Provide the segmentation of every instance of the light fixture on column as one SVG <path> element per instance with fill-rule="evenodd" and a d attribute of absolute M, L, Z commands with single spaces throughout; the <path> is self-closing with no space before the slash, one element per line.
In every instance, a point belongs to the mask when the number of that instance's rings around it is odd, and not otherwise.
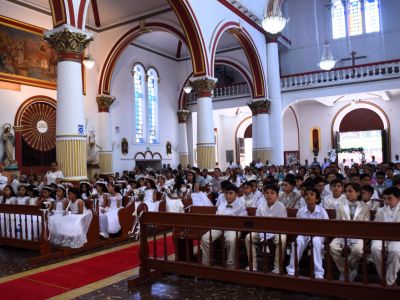
<path fill-rule="evenodd" d="M 280 7 L 280 0 L 272 0 L 272 5 L 267 10 L 267 14 L 262 22 L 262 26 L 266 32 L 273 34 L 276 34 L 282 31 L 286 25 L 289 20 L 289 18 L 287 19 L 282 16 L 282 13 Z"/>
<path fill-rule="evenodd" d="M 322 70 L 331 70 L 336 64 L 337 60 L 333 57 L 328 41 L 325 41 L 324 45 L 323 46 L 323 50 L 321 59 L 318 65 Z"/>
<path fill-rule="evenodd" d="M 84 63 L 85 68 L 92 69 L 94 67 L 95 63 L 95 61 L 93 57 L 90 53 L 90 45 L 89 43 L 88 48 L 87 56 L 85 56 L 83 60 L 83 65 Z M 89 8 L 88 13 L 88 20 L 87 24 L 89 23 L 90 17 L 89 19 L 90 10 Z"/>
<path fill-rule="evenodd" d="M 192 90 L 192 87 L 190 81 L 188 80 L 186 84 L 183 88 L 183 89 L 186 94 L 190 94 Z M 186 60 L 185 64 L 186 70 L 186 74 L 188 74 L 189 73 L 188 68 L 188 64 Z M 186 57 L 188 56 L 188 52 L 187 50 L 189 49 L 186 49 L 187 54 Z"/>

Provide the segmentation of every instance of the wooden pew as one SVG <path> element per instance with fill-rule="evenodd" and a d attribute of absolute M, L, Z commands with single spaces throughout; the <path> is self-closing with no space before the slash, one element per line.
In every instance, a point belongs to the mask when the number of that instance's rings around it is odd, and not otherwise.
<path fill-rule="evenodd" d="M 0 207 L 0 246 L 4 245 L 21 248 L 34 250 L 39 252 L 39 256 L 30 259 L 29 262 L 33 264 L 39 262 L 61 257 L 61 252 L 53 252 L 49 239 L 47 215 L 40 210 L 38 206 L 20 205 L 12 205 L 2 204 Z"/>

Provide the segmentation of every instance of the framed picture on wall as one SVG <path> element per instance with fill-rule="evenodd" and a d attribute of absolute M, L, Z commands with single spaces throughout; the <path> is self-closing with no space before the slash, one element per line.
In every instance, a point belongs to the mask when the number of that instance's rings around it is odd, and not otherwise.
<path fill-rule="evenodd" d="M 295 165 L 299 160 L 300 159 L 299 155 L 299 151 L 284 151 L 284 164 L 290 166 Z"/>

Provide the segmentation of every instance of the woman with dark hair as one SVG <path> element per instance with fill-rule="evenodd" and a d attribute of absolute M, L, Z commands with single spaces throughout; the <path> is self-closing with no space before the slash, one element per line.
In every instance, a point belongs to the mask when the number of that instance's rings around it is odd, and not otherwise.
<path fill-rule="evenodd" d="M 6 185 L 3 190 L 3 194 L 4 195 L 0 196 L 0 203 L 3 204 L 16 204 L 16 200 L 14 191 L 11 185 Z"/>
<path fill-rule="evenodd" d="M 91 196 L 91 187 L 89 182 L 85 181 L 81 181 L 80 184 L 80 188 L 79 188 L 82 200 L 87 201 Z"/>
<path fill-rule="evenodd" d="M 147 177 L 145 180 L 145 185 L 146 187 L 144 191 L 144 202 L 148 207 L 148 211 L 158 211 L 159 207 L 160 201 L 157 201 L 157 189 L 155 181 L 155 179 L 151 177 Z"/>
<path fill-rule="evenodd" d="M 80 248 L 88 241 L 86 236 L 93 216 L 91 210 L 87 210 L 83 200 L 79 198 L 80 192 L 78 188 L 70 188 L 68 191 L 68 202 L 63 214 L 54 214 L 49 217 L 49 225 L 50 239 L 53 244 L 71 248 Z"/>

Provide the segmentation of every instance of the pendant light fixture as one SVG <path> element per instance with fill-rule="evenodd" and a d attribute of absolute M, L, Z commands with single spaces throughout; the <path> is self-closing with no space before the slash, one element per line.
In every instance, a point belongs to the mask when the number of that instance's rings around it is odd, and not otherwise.
<path fill-rule="evenodd" d="M 90 53 L 90 44 L 89 42 L 88 48 L 87 55 L 85 56 L 83 60 L 83 65 L 84 63 L 85 68 L 92 69 L 94 67 L 95 63 L 95 61 L 93 57 Z M 88 22 L 86 23 L 89 23 L 90 17 L 89 19 L 90 12 L 90 8 L 88 8 Z"/>
<path fill-rule="evenodd" d="M 282 16 L 282 13 L 280 7 L 280 0 L 273 0 L 271 9 L 267 9 L 267 14 L 262 22 L 262 26 L 264 30 L 271 34 L 277 34 L 283 30 L 289 20 L 289 18 L 287 19 Z"/>
<path fill-rule="evenodd" d="M 328 71 L 334 68 L 336 64 L 337 60 L 333 57 L 328 40 L 327 32 L 326 17 L 324 14 L 325 39 L 326 38 L 325 43 L 324 41 L 322 52 L 322 56 L 318 65 L 320 69 Z M 317 32 L 317 42 L 318 40 L 318 30 Z M 315 12 L 316 14 L 316 10 L 315 8 Z M 316 25 L 317 27 L 317 22 Z"/>
<path fill-rule="evenodd" d="M 192 87 L 190 83 L 190 80 L 188 80 L 186 84 L 183 88 L 183 89 L 186 94 L 190 94 L 192 90 Z M 188 68 L 188 64 L 186 60 L 185 64 L 186 70 L 186 74 L 190 73 L 189 72 Z M 188 49 L 186 46 L 186 57 L 188 57 Z M 189 58 L 190 60 L 190 55 Z"/>

